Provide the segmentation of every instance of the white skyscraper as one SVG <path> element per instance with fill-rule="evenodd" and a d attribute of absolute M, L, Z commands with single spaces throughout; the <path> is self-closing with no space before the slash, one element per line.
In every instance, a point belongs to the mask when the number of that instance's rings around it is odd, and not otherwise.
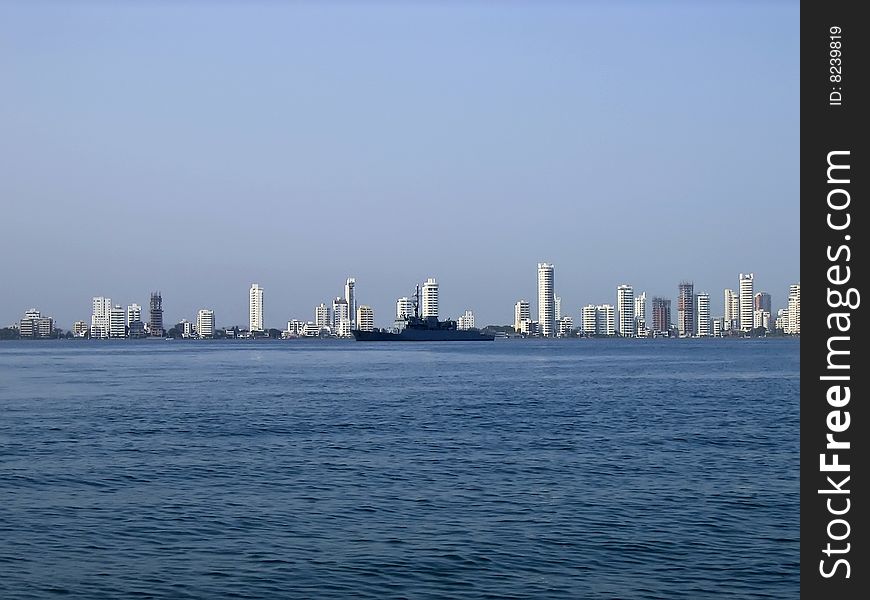
<path fill-rule="evenodd" d="M 400 319 L 414 316 L 414 309 L 413 300 L 407 297 L 403 297 L 396 300 L 396 318 Z"/>
<path fill-rule="evenodd" d="M 356 328 L 362 331 L 372 331 L 374 328 L 374 320 L 373 309 L 366 305 L 362 305 L 357 308 Z"/>
<path fill-rule="evenodd" d="M 141 321 L 141 306 L 134 303 L 127 306 L 126 325 L 129 327 L 131 323 L 137 321 Z"/>
<path fill-rule="evenodd" d="M 645 336 L 647 331 L 646 318 L 646 293 L 644 292 L 635 297 L 635 331 L 637 336 Z"/>
<path fill-rule="evenodd" d="M 766 330 L 770 331 L 770 313 L 762 309 L 755 309 L 753 315 L 754 313 L 753 327 L 757 329 L 758 328 L 762 327 Z"/>
<path fill-rule="evenodd" d="M 346 300 L 351 321 L 351 327 L 355 327 L 357 308 L 354 291 L 355 285 L 355 278 L 349 278 L 346 280 L 345 291 L 345 300 Z"/>
<path fill-rule="evenodd" d="M 332 321 L 330 317 L 330 308 L 324 303 L 322 303 L 315 308 L 315 326 L 318 328 L 332 327 Z"/>
<path fill-rule="evenodd" d="M 709 293 L 700 293 L 695 296 L 696 303 L 695 307 L 696 323 L 696 329 L 695 334 L 699 337 L 708 337 L 710 334 L 710 322 L 709 299 Z"/>
<path fill-rule="evenodd" d="M 471 329 L 475 327 L 475 323 L 473 311 L 469 310 L 466 310 L 463 316 L 460 316 L 457 322 L 457 329 L 462 330 L 466 330 Z"/>
<path fill-rule="evenodd" d="M 598 335 L 613 336 L 615 335 L 615 313 L 614 306 L 606 304 L 596 306 L 596 332 Z"/>
<path fill-rule="evenodd" d="M 740 312 L 739 316 L 740 322 L 740 330 L 744 331 L 748 331 L 752 329 L 754 318 L 754 273 L 745 274 L 741 273 L 739 276 L 739 302 Z"/>
<path fill-rule="evenodd" d="M 613 305 L 599 305 L 595 306 L 590 304 L 583 307 L 582 312 L 583 330 L 587 335 L 608 336 L 614 336 L 616 332 L 615 329 L 615 310 Z"/>
<path fill-rule="evenodd" d="M 561 308 L 561 296 L 554 296 L 554 314 L 555 322 L 558 323 L 561 319 L 562 315 Z"/>
<path fill-rule="evenodd" d="M 539 332 L 544 337 L 553 337 L 555 334 L 555 307 L 554 284 L 554 265 L 546 263 L 538 263 L 538 312 Z"/>
<path fill-rule="evenodd" d="M 516 332 L 520 332 L 522 320 L 530 320 L 530 305 L 528 301 L 524 300 L 519 300 L 515 305 L 515 316 L 514 327 Z"/>
<path fill-rule="evenodd" d="M 122 338 L 126 337 L 126 328 L 125 309 L 120 305 L 115 305 L 110 309 L 109 324 L 109 337 L 114 338 Z"/>
<path fill-rule="evenodd" d="M 209 309 L 200 309 L 197 314 L 196 327 L 199 338 L 211 338 L 214 336 L 215 324 L 215 320 L 214 311 Z"/>
<path fill-rule="evenodd" d="M 617 286 L 617 306 L 619 330 L 620 335 L 624 337 L 634 337 L 635 333 L 635 308 L 633 288 L 630 285 L 625 284 Z"/>
<path fill-rule="evenodd" d="M 347 337 L 351 335 L 351 323 L 348 302 L 343 298 L 338 297 L 333 302 L 333 332 L 340 337 Z"/>
<path fill-rule="evenodd" d="M 785 333 L 799 335 L 801 331 L 800 310 L 800 283 L 790 285 L 788 300 L 787 318 L 786 322 L 787 328 L 783 328 Z"/>
<path fill-rule="evenodd" d="M 558 322 L 558 337 L 566 337 L 570 336 L 573 329 L 573 319 L 571 316 L 565 315 Z"/>
<path fill-rule="evenodd" d="M 581 323 L 581 328 L 584 333 L 588 335 L 593 335 L 596 331 L 596 309 L 595 305 L 590 304 L 583 307 L 581 311 L 582 316 Z"/>
<path fill-rule="evenodd" d="M 110 329 L 110 315 L 112 307 L 112 303 L 110 298 L 100 297 L 93 297 L 92 312 L 90 334 L 90 338 L 108 338 Z"/>
<path fill-rule="evenodd" d="M 264 331 L 263 300 L 263 289 L 258 284 L 254 283 L 250 288 L 249 299 L 249 327 L 250 331 Z"/>
<path fill-rule="evenodd" d="M 438 284 L 435 278 L 428 278 L 422 289 L 422 317 L 439 317 L 439 289 Z"/>
<path fill-rule="evenodd" d="M 735 328 L 739 328 L 739 295 L 735 293 L 733 289 L 724 289 L 724 326 L 725 330 L 730 330 Z"/>

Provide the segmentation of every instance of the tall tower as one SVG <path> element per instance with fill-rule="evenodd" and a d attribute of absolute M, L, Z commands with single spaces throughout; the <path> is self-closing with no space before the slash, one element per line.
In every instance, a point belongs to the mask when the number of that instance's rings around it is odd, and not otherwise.
<path fill-rule="evenodd" d="M 554 284 L 554 265 L 546 263 L 538 263 L 538 311 L 539 331 L 543 337 L 553 337 L 555 333 L 555 307 Z"/>
<path fill-rule="evenodd" d="M 800 284 L 801 283 L 790 285 L 788 300 L 787 323 L 788 329 L 784 332 L 800 335 Z"/>
<path fill-rule="evenodd" d="M 109 336 L 110 320 L 110 315 L 112 303 L 110 298 L 100 297 L 94 297 L 92 306 L 91 329 L 91 338 L 105 338 Z"/>
<path fill-rule="evenodd" d="M 739 327 L 739 296 L 731 289 L 724 289 L 724 329 L 729 330 Z"/>
<path fill-rule="evenodd" d="M 669 332 L 671 321 L 671 303 L 670 299 L 655 297 L 652 300 L 652 318 L 654 334 L 660 334 Z"/>
<path fill-rule="evenodd" d="M 753 328 L 754 320 L 754 273 L 745 274 L 741 273 L 739 276 L 739 300 L 740 312 L 739 316 L 740 322 L 740 330 L 744 331 L 748 331 Z"/>
<path fill-rule="evenodd" d="M 330 307 L 324 303 L 322 303 L 315 308 L 315 325 L 319 328 L 331 327 L 332 323 L 330 315 Z"/>
<path fill-rule="evenodd" d="M 638 336 L 646 335 L 647 328 L 646 313 L 646 293 L 644 292 L 635 297 L 635 329 Z"/>
<path fill-rule="evenodd" d="M 633 289 L 631 285 L 623 284 L 617 287 L 617 305 L 619 334 L 624 337 L 634 337 L 635 333 L 635 309 Z"/>
<path fill-rule="evenodd" d="M 255 282 L 251 287 L 249 293 L 249 330 L 252 332 L 260 332 L 264 331 L 263 299 L 263 294 L 264 290 Z"/>
<path fill-rule="evenodd" d="M 514 327 L 516 332 L 519 333 L 521 328 L 521 324 L 523 320 L 530 320 L 530 306 L 528 301 L 524 300 L 519 300 L 515 305 L 515 318 Z"/>
<path fill-rule="evenodd" d="M 109 333 L 109 337 L 114 338 L 122 338 L 126 337 L 126 330 L 125 309 L 120 305 L 114 305 L 110 310 Z"/>
<path fill-rule="evenodd" d="M 362 331 L 372 331 L 374 328 L 374 317 L 372 308 L 366 305 L 362 305 L 358 307 L 356 321 L 358 329 Z"/>
<path fill-rule="evenodd" d="M 135 303 L 134 303 L 127 306 L 126 321 L 126 325 L 129 327 L 133 322 L 137 321 L 141 321 L 141 306 Z"/>
<path fill-rule="evenodd" d="M 706 337 L 710 335 L 709 297 L 709 293 L 701 293 L 695 296 L 696 300 L 695 310 L 696 320 L 695 334 L 700 337 Z"/>
<path fill-rule="evenodd" d="M 431 277 L 423 284 L 422 293 L 422 317 L 439 317 L 439 287 L 436 279 Z"/>
<path fill-rule="evenodd" d="M 214 311 L 209 309 L 200 309 L 197 314 L 196 328 L 199 338 L 210 338 L 214 337 L 215 321 Z"/>
<path fill-rule="evenodd" d="M 149 332 L 152 337 L 163 337 L 164 333 L 163 313 L 162 302 L 162 294 L 158 291 L 151 293 L 149 307 Z"/>
<path fill-rule="evenodd" d="M 345 291 L 345 301 L 347 302 L 351 323 L 351 328 L 356 327 L 357 307 L 355 300 L 354 288 L 355 288 L 355 278 L 349 278 L 346 280 Z"/>
<path fill-rule="evenodd" d="M 760 310 L 769 313 L 771 313 L 772 304 L 771 299 L 771 295 L 766 292 L 762 291 L 755 294 L 754 299 L 754 310 Z"/>
<path fill-rule="evenodd" d="M 678 329 L 680 337 L 691 337 L 695 332 L 694 289 L 693 282 L 683 282 L 679 283 L 678 294 Z"/>
<path fill-rule="evenodd" d="M 332 308 L 333 318 L 333 332 L 340 337 L 346 337 L 350 335 L 351 329 L 351 320 L 349 310 L 349 306 L 347 302 L 344 298 L 338 297 L 333 300 Z"/>
<path fill-rule="evenodd" d="M 414 300 L 407 297 L 403 297 L 396 300 L 396 319 L 402 319 L 415 316 L 414 307 Z"/>

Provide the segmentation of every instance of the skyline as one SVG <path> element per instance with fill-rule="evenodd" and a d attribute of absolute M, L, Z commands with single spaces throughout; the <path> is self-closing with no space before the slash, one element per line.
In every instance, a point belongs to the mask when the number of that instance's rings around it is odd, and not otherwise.
<path fill-rule="evenodd" d="M 585 300 L 578 303 L 566 302 L 553 284 L 558 281 L 556 266 L 552 263 L 537 263 L 537 286 L 533 294 L 516 298 L 508 309 L 513 320 L 481 321 L 477 308 L 468 306 L 456 314 L 446 314 L 438 307 L 443 306 L 440 279 L 431 276 L 418 284 L 421 294 L 421 316 L 429 315 L 458 320 L 467 311 L 472 311 L 478 327 L 509 325 L 516 322 L 516 302 L 527 302 L 531 315 L 542 316 L 540 300 L 548 294 L 561 309 L 554 311 L 551 333 L 557 332 L 560 315 L 570 317 L 580 324 L 583 320 L 584 308 L 597 305 L 609 305 L 621 315 L 620 298 L 628 289 L 627 304 L 632 318 L 642 310 L 644 319 L 652 308 L 652 300 L 662 298 L 674 302 L 672 324 L 682 331 L 679 299 L 686 285 L 689 290 L 689 322 L 695 322 L 694 309 L 698 296 L 703 296 L 707 319 L 728 319 L 729 315 L 738 320 L 752 321 L 757 295 L 765 295 L 765 309 L 773 320 L 779 309 L 789 309 L 790 290 L 801 282 L 793 282 L 784 293 L 785 298 L 780 304 L 772 301 L 780 295 L 754 285 L 756 279 L 754 273 L 738 273 L 738 285 L 719 289 L 717 293 L 695 286 L 692 280 L 680 280 L 675 295 L 651 294 L 626 281 L 615 286 L 613 298 L 602 300 Z M 210 312 L 214 327 L 239 327 L 254 330 L 282 329 L 290 320 L 316 323 L 322 318 L 316 314 L 318 309 L 329 305 L 333 299 L 343 301 L 350 295 L 353 304 L 366 307 L 373 312 L 373 324 L 378 327 L 390 327 L 397 312 L 397 300 L 407 300 L 412 294 L 397 297 L 386 310 L 356 299 L 356 278 L 346 278 L 344 294 L 326 298 L 311 308 L 309 315 L 290 315 L 277 317 L 278 323 L 270 322 L 266 287 L 252 282 L 248 290 L 247 320 L 222 319 L 221 315 L 215 314 L 214 303 L 204 303 L 194 310 L 192 317 L 188 315 L 168 318 L 162 309 L 163 297 L 157 292 L 151 292 L 150 299 L 152 306 L 156 296 L 161 307 L 159 318 L 164 329 L 184 321 L 197 322 L 203 309 Z M 141 311 L 137 300 L 119 300 L 113 296 L 93 296 L 91 300 L 92 313 L 78 317 L 73 321 L 87 321 L 91 315 L 103 314 L 107 320 L 113 306 L 119 309 Z M 57 326 L 63 325 L 61 321 L 36 304 L 20 312 L 36 310 L 53 319 Z M 711 299 L 719 296 L 722 310 L 717 312 Z M 744 274 L 749 278 L 748 294 L 739 294 L 746 280 Z M 730 311 L 725 300 L 726 295 L 731 296 L 734 303 Z M 434 287 L 434 300 L 430 301 L 427 287 Z M 17 326 L 18 318 L 7 326 Z M 542 268 L 548 275 L 541 280 Z M 740 310 L 749 307 L 742 315 L 738 309 L 738 300 Z M 255 322 L 261 323 L 259 327 L 250 326 Z M 616 329 L 622 331 L 623 327 L 618 323 Z M 503 298 L 493 302 L 501 305 Z M 348 320 L 349 327 L 356 317 Z"/>
<path fill-rule="evenodd" d="M 0 55 L 8 81 L 0 109 L 3 216 L 7 229 L 0 242 L 7 282 L 0 297 L 0 322 L 12 323 L 31 305 L 67 324 L 83 317 L 94 294 L 143 304 L 152 289 L 166 289 L 167 314 L 190 318 L 208 304 L 219 318 L 248 313 L 246 288 L 255 280 L 267 288 L 266 320 L 271 325 L 277 313 L 308 318 L 311 307 L 340 293 L 341 282 L 353 275 L 377 319 L 411 283 L 435 275 L 442 288 L 442 314 L 457 317 L 470 307 L 480 323 L 511 322 L 511 303 L 490 312 L 491 298 L 535 300 L 529 256 L 556 264 L 556 290 L 571 314 L 586 303 L 612 302 L 615 286 L 627 282 L 651 296 L 675 297 L 675 282 L 688 277 L 711 294 L 711 314 L 722 314 L 720 287 L 733 287 L 733 272 L 755 271 L 781 308 L 789 284 L 799 281 L 798 5 L 786 3 L 700 6 L 676 3 L 631 6 L 544 4 L 488 7 L 480 3 L 437 5 L 262 4 L 257 12 L 227 5 L 67 5 L 15 2 L 0 7 Z"/>

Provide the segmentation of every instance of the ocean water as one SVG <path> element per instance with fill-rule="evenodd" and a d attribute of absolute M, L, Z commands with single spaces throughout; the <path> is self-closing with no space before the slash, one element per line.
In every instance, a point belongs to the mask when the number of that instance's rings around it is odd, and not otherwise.
<path fill-rule="evenodd" d="M 351 342 L 0 342 L 0 596 L 4 598 L 264 598 L 790 598 L 798 596 L 799 342 L 791 340 L 627 341 L 497 341 L 489 343 L 367 344 Z"/>

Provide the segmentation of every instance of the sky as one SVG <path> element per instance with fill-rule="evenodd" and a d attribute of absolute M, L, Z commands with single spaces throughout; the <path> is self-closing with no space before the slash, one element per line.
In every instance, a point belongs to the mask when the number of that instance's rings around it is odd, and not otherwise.
<path fill-rule="evenodd" d="M 146 306 L 150 290 L 162 291 L 167 324 L 194 318 L 199 307 L 215 309 L 217 325 L 247 324 L 249 287 L 254 281 L 264 287 L 265 326 L 283 329 L 289 319 L 314 320 L 314 306 L 342 294 L 346 277 L 355 277 L 358 303 L 372 305 L 377 325 L 390 325 L 398 299 L 430 276 L 440 281 L 441 318 L 473 310 L 478 324 L 511 324 L 516 300 L 536 301 L 537 262 L 552 262 L 563 312 L 579 319 L 581 305 L 616 302 L 616 285 L 675 299 L 680 280 L 694 280 L 696 292 L 710 292 L 712 316 L 723 314 L 723 287 L 737 288 L 738 273 L 755 272 L 756 290 L 772 293 L 774 309 L 786 305 L 788 286 L 799 281 L 799 7 L 797 2 L 453 2 L 0 2 L 0 326 L 14 323 L 33 306 L 68 330 L 77 319 L 89 321 L 93 295 Z"/>

